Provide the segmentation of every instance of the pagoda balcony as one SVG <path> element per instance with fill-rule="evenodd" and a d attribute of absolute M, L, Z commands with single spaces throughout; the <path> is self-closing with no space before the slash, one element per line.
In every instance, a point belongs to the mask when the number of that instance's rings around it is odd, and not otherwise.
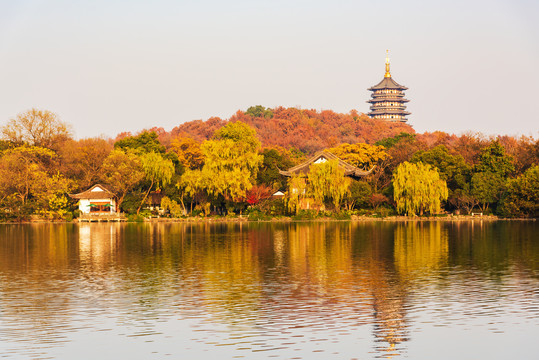
<path fill-rule="evenodd" d="M 374 111 L 375 110 L 406 110 L 406 106 L 374 106 L 374 105 L 369 108 Z"/>

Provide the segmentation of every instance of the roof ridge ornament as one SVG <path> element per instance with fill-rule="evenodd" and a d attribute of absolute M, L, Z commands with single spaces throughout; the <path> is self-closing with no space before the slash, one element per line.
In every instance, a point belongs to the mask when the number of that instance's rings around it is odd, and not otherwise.
<path fill-rule="evenodd" d="M 390 69 L 389 52 L 389 50 L 386 50 L 386 56 L 385 69 L 385 73 L 384 77 L 387 78 L 391 78 Z"/>

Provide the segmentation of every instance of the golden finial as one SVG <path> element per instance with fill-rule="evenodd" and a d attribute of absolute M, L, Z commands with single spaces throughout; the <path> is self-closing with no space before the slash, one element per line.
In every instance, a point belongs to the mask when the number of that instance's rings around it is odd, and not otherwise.
<path fill-rule="evenodd" d="M 390 70 L 389 54 L 389 50 L 386 50 L 386 56 L 385 69 L 385 73 L 384 77 L 386 78 L 390 78 L 391 77 Z"/>

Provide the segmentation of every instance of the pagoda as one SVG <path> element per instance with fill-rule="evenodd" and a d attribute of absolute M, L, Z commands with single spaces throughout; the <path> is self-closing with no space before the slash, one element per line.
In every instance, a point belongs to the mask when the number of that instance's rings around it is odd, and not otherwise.
<path fill-rule="evenodd" d="M 382 81 L 368 90 L 373 92 L 369 101 L 371 110 L 368 114 L 371 118 L 384 120 L 394 122 L 405 122 L 409 119 L 405 117 L 411 113 L 405 111 L 406 107 L 405 103 L 410 100 L 405 99 L 403 91 L 408 89 L 408 88 L 397 83 L 391 76 L 388 52 L 386 52 L 385 75 Z"/>

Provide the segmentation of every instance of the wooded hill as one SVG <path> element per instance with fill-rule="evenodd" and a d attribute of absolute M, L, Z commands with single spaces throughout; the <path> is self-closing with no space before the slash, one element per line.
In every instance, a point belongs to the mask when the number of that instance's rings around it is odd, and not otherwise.
<path fill-rule="evenodd" d="M 211 118 L 206 121 L 193 121 L 181 124 L 169 131 L 155 127 L 135 134 L 121 133 L 115 139 L 101 138 L 73 139 L 69 124 L 61 121 L 53 112 L 34 109 L 21 113 L 0 128 L 0 218 L 22 220 L 35 213 L 50 218 L 68 218 L 76 214 L 76 203 L 67 195 L 85 190 L 97 183 L 104 184 L 118 195 L 120 208 L 127 213 L 137 213 L 143 210 L 152 191 L 160 190 L 167 197 L 167 210 L 176 215 L 191 211 L 223 214 L 247 210 L 267 212 L 270 216 L 296 213 L 304 199 L 287 197 L 280 202 L 262 201 L 276 190 L 289 190 L 292 183 L 305 189 L 305 194 L 332 211 L 420 214 L 457 211 L 468 213 L 475 209 L 507 216 L 539 216 L 539 140 L 529 136 L 485 136 L 474 132 L 457 135 L 440 132 L 418 134 L 410 125 L 374 120 L 353 111 L 348 114 L 280 107 L 273 109 L 255 106 L 243 111 L 239 111 L 229 119 Z M 304 181 L 279 175 L 279 169 L 289 169 L 320 149 L 325 149 L 354 166 L 365 168 L 376 167 L 372 174 L 360 181 L 345 179 L 334 164 L 311 171 L 319 177 Z M 436 203 L 423 203 L 435 198 Z"/>
<path fill-rule="evenodd" d="M 373 144 L 377 141 L 394 136 L 401 133 L 416 133 L 412 127 L 404 123 L 392 123 L 372 119 L 355 111 L 345 114 L 336 113 L 330 110 L 321 111 L 279 107 L 274 109 L 268 109 L 259 105 L 250 108 L 244 112 L 240 110 L 228 120 L 213 117 L 205 121 L 197 120 L 184 123 L 172 129 L 170 133 L 161 130 L 160 139 L 166 142 L 166 139 L 174 138 L 179 135 L 188 136 L 200 142 L 211 138 L 215 131 L 229 122 L 242 121 L 255 129 L 263 147 L 274 146 L 280 146 L 284 148 L 295 148 L 306 154 L 312 154 L 316 151 L 343 143 L 364 143 Z"/>

